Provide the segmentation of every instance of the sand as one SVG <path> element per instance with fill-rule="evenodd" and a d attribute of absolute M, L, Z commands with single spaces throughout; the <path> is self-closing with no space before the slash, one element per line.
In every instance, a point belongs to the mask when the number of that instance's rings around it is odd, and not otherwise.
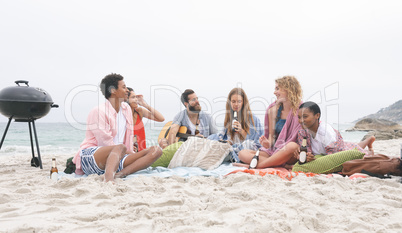
<path fill-rule="evenodd" d="M 209 177 L 194 177 L 190 178 L 176 177 L 165 178 L 155 177 L 137 177 L 127 180 L 118 180 L 116 184 L 104 183 L 96 175 L 85 178 L 62 178 L 56 182 L 49 179 L 49 174 L 52 155 L 43 155 L 44 170 L 30 167 L 30 155 L 0 156 L 0 232 L 182 232 L 402 232 L 402 185 L 397 178 L 391 179 L 366 178 L 353 180 L 343 177 L 311 177 L 299 176 L 289 181 L 270 175 L 264 177 L 240 173 L 221 178 Z M 375 142 L 374 146 L 377 152 L 392 156 L 399 156 L 402 139 Z M 64 170 L 66 159 L 73 155 L 59 155 L 58 160 L 58 167 L 60 171 Z"/>

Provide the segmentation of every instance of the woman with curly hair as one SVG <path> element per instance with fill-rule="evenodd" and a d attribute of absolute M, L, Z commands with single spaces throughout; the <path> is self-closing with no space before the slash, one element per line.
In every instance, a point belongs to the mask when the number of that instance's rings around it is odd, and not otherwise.
<path fill-rule="evenodd" d="M 263 135 L 263 128 L 258 118 L 252 114 L 247 96 L 245 92 L 242 88 L 233 88 L 228 95 L 226 103 L 226 110 L 224 122 L 224 128 L 221 133 L 210 135 L 207 139 L 226 141 L 233 146 L 233 150 L 230 155 L 230 160 L 233 162 L 240 162 L 238 156 L 238 152 L 245 148 L 252 149 L 256 149 L 260 147 L 259 140 L 260 136 Z M 236 112 L 237 120 L 234 117 Z"/>
<path fill-rule="evenodd" d="M 296 78 L 292 76 L 285 76 L 275 80 L 275 89 L 274 94 L 277 98 L 276 101 L 269 106 L 266 112 L 264 134 L 259 139 L 261 146 L 259 156 L 259 161 L 256 168 L 261 168 L 274 167 L 287 165 L 292 165 L 297 162 L 297 151 L 299 147 L 297 143 L 296 144 L 298 132 L 301 127 L 298 121 L 298 109 L 302 101 L 302 92 L 300 84 Z M 243 150 L 239 152 L 239 158 L 245 164 L 233 164 L 239 166 L 248 166 L 252 159 L 257 152 L 253 150 Z"/>

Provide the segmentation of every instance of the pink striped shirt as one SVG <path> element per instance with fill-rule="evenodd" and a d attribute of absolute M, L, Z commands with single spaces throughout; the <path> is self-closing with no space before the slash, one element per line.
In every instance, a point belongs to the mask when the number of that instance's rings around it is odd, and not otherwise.
<path fill-rule="evenodd" d="M 116 121 L 117 117 L 117 113 L 109 101 L 106 101 L 105 103 L 98 106 L 91 110 L 88 116 L 87 121 L 87 126 L 86 135 L 84 140 L 80 146 L 80 149 L 74 157 L 72 162 L 76 164 L 76 169 L 75 173 L 79 175 L 84 174 L 81 168 L 80 150 L 91 147 L 100 146 L 110 146 L 115 145 L 113 141 L 114 138 L 117 134 L 117 130 L 118 126 Z M 133 127 L 134 127 L 132 115 L 132 111 L 130 107 L 126 102 L 122 102 L 121 107 L 122 112 L 126 119 L 126 130 L 125 135 L 124 144 L 127 148 L 127 153 L 133 153 Z"/>

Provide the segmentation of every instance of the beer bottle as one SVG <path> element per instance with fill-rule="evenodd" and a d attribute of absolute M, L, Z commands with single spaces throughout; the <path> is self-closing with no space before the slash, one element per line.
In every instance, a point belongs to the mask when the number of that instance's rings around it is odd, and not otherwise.
<path fill-rule="evenodd" d="M 58 170 L 56 164 L 56 160 L 53 156 L 52 161 L 52 167 L 50 171 L 50 178 L 53 180 L 57 181 L 58 177 Z"/>
<path fill-rule="evenodd" d="M 233 114 L 232 129 L 233 131 L 237 131 L 237 130 L 234 126 L 234 122 L 237 121 L 238 121 L 237 113 L 235 110 Z"/>
<path fill-rule="evenodd" d="M 198 128 L 199 126 L 199 121 L 198 119 L 196 125 L 195 134 L 193 135 L 198 135 L 200 132 Z"/>
<path fill-rule="evenodd" d="M 136 149 L 135 152 L 138 152 L 139 148 L 138 147 L 137 135 L 134 135 L 133 141 L 133 145 Z"/>
<path fill-rule="evenodd" d="M 255 154 L 250 163 L 249 169 L 253 169 L 256 168 L 259 160 L 259 152 L 261 151 L 257 150 L 256 154 Z"/>
<path fill-rule="evenodd" d="M 304 164 L 306 162 L 307 158 L 307 141 L 306 137 L 304 137 L 302 142 L 302 146 L 300 148 L 299 160 L 299 164 Z"/>

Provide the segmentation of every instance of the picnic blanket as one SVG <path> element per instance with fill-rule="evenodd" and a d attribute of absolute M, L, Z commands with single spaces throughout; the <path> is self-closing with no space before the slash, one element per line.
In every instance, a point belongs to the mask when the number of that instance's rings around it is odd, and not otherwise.
<path fill-rule="evenodd" d="M 170 169 L 163 167 L 154 167 L 156 168 L 149 167 L 129 175 L 123 179 L 125 180 L 134 178 L 140 176 L 146 176 L 165 177 L 178 176 L 182 177 L 203 176 L 222 177 L 236 170 L 241 170 L 246 168 L 236 167 L 229 163 L 223 163 L 215 169 L 211 170 L 205 170 L 201 168 L 197 167 L 178 167 Z M 61 171 L 57 174 L 59 179 L 64 177 L 75 178 L 87 177 L 87 175 L 78 175 L 74 173 L 70 174 L 67 174 Z"/>
<path fill-rule="evenodd" d="M 211 170 L 206 170 L 196 167 L 178 167 L 170 169 L 163 167 L 156 167 L 154 168 L 150 167 L 146 169 L 141 170 L 128 176 L 122 179 L 126 180 L 134 178 L 139 176 L 158 177 L 170 177 L 175 176 L 184 177 L 203 176 L 212 177 L 223 178 L 229 175 L 239 173 L 244 173 L 254 175 L 258 175 L 262 176 L 271 175 L 277 176 L 285 180 L 291 181 L 295 177 L 302 175 L 309 177 L 320 176 L 331 177 L 338 176 L 342 176 L 335 174 L 318 174 L 314 173 L 294 172 L 291 171 L 282 167 L 259 169 L 246 169 L 248 168 L 234 166 L 230 163 L 224 163 L 215 169 Z M 58 177 L 59 179 L 64 177 L 75 178 L 87 177 L 87 175 L 67 174 L 63 172 L 59 172 Z M 352 179 L 359 178 L 364 178 L 368 177 L 367 175 L 358 173 L 348 177 Z"/>
<path fill-rule="evenodd" d="M 303 172 L 291 172 L 293 171 L 282 167 L 274 167 L 276 168 L 255 169 L 240 169 L 233 171 L 226 175 L 228 175 L 238 173 L 247 173 L 253 175 L 261 175 L 259 176 L 273 175 L 277 176 L 283 179 L 291 181 L 294 177 L 296 177 L 300 175 L 303 175 L 307 177 L 322 176 L 329 178 L 332 177 L 338 176 L 342 177 L 342 175 L 334 173 L 335 174 L 320 174 L 308 172 L 309 173 Z M 350 179 L 363 178 L 367 178 L 368 176 L 369 175 L 358 173 L 349 176 Z"/>

